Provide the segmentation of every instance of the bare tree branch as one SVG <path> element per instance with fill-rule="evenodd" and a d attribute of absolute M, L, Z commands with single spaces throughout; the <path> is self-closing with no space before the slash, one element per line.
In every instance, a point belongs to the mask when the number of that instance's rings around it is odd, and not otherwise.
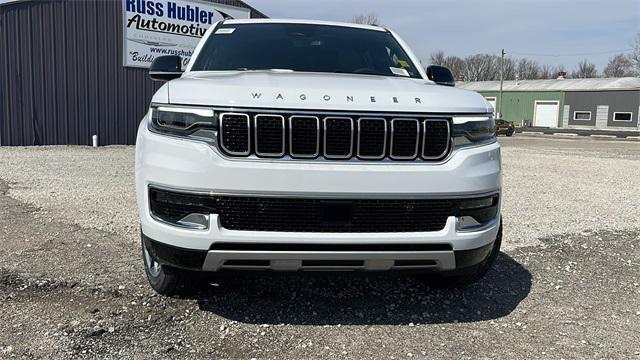
<path fill-rule="evenodd" d="M 576 70 L 571 73 L 571 78 L 593 78 L 598 77 L 598 72 L 595 64 L 591 63 L 586 59 L 585 59 L 578 63 Z"/>
<path fill-rule="evenodd" d="M 632 60 L 632 56 L 625 54 L 618 54 L 611 58 L 604 71 L 604 77 L 626 77 L 635 75 L 634 68 L 634 64 Z"/>
<path fill-rule="evenodd" d="M 378 16 L 374 13 L 369 13 L 367 14 L 360 14 L 352 17 L 350 21 L 351 23 L 362 24 L 368 25 L 381 26 L 381 22 Z"/>

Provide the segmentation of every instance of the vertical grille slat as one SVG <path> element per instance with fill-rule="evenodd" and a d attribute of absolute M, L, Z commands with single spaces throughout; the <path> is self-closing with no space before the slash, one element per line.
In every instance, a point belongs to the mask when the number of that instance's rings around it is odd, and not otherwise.
<path fill-rule="evenodd" d="M 289 147 L 290 155 L 293 157 L 306 158 L 316 158 L 319 154 L 320 132 L 320 122 L 318 117 L 308 116 L 291 116 L 289 119 L 290 140 Z"/>
<path fill-rule="evenodd" d="M 392 159 L 403 160 L 410 160 L 415 159 L 418 154 L 419 134 L 420 127 L 418 119 L 404 118 L 394 118 L 391 122 L 391 144 L 390 155 Z"/>
<path fill-rule="evenodd" d="M 387 121 L 383 118 L 360 118 L 358 121 L 358 144 L 357 157 L 364 159 L 380 159 L 384 158 L 386 151 L 387 127 Z"/>
<path fill-rule="evenodd" d="M 285 151 L 285 124 L 284 117 L 280 115 L 266 115 L 260 114 L 255 116 L 255 122 L 254 126 L 255 130 L 255 151 L 258 156 L 275 157 L 280 157 L 284 155 Z"/>
<path fill-rule="evenodd" d="M 422 157 L 427 160 L 441 159 L 448 153 L 450 142 L 450 126 L 448 120 L 444 119 L 428 119 L 423 122 L 423 150 Z"/>
<path fill-rule="evenodd" d="M 320 113 L 296 111 L 275 111 L 266 109 L 243 112 L 223 112 L 219 114 L 219 137 L 218 146 L 223 153 L 233 156 L 250 156 L 292 159 L 313 159 L 320 157 L 330 160 L 347 160 L 355 158 L 362 160 L 418 160 L 435 162 L 443 159 L 451 152 L 451 118 L 438 116 L 433 117 L 417 115 L 390 115 L 373 113 L 369 116 L 363 114 L 359 117 L 343 116 L 337 112 Z"/>
<path fill-rule="evenodd" d="M 232 155 L 241 156 L 249 155 L 250 151 L 250 120 L 248 114 L 236 113 L 224 113 L 220 115 L 220 128 L 221 144 L 224 151 Z"/>
<path fill-rule="evenodd" d="M 329 159 L 347 159 L 351 157 L 353 152 L 353 134 L 354 132 L 353 119 L 345 117 L 326 117 L 324 120 L 324 156 Z"/>

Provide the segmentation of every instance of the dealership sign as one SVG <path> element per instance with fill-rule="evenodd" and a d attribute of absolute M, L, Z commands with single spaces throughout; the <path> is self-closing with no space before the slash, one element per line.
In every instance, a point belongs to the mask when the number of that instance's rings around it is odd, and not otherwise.
<path fill-rule="evenodd" d="M 122 0 L 123 14 L 123 56 L 124 66 L 141 67 L 148 68 L 155 57 L 165 55 L 177 55 L 183 57 L 183 68 L 187 64 L 197 44 L 208 28 L 216 22 L 228 18 L 249 18 L 251 13 L 249 9 L 198 1 L 180 0 Z"/>

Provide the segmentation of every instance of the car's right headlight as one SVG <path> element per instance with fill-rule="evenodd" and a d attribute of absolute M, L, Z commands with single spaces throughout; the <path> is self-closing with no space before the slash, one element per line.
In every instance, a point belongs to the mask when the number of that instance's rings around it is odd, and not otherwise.
<path fill-rule="evenodd" d="M 214 142 L 217 136 L 218 123 L 215 111 L 211 108 L 157 104 L 152 104 L 150 108 L 150 116 L 149 127 L 151 131 L 162 134 L 210 142 Z"/>
<path fill-rule="evenodd" d="M 454 148 L 460 148 L 468 146 L 479 145 L 491 143 L 496 141 L 495 122 L 493 116 L 469 116 L 467 117 L 461 116 L 452 118 L 452 140 Z"/>

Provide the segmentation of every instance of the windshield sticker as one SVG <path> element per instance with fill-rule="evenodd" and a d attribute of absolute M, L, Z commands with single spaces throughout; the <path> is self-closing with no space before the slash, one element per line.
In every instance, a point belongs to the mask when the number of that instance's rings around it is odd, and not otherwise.
<path fill-rule="evenodd" d="M 406 69 L 402 68 L 391 67 L 389 68 L 394 75 L 400 76 L 409 77 L 410 75 Z"/>
<path fill-rule="evenodd" d="M 403 60 L 399 60 L 398 62 L 402 67 L 406 69 L 406 68 L 410 68 L 410 66 L 408 62 Z"/>
<path fill-rule="evenodd" d="M 235 30 L 235 28 L 220 28 L 214 33 L 217 34 L 232 34 Z"/>

